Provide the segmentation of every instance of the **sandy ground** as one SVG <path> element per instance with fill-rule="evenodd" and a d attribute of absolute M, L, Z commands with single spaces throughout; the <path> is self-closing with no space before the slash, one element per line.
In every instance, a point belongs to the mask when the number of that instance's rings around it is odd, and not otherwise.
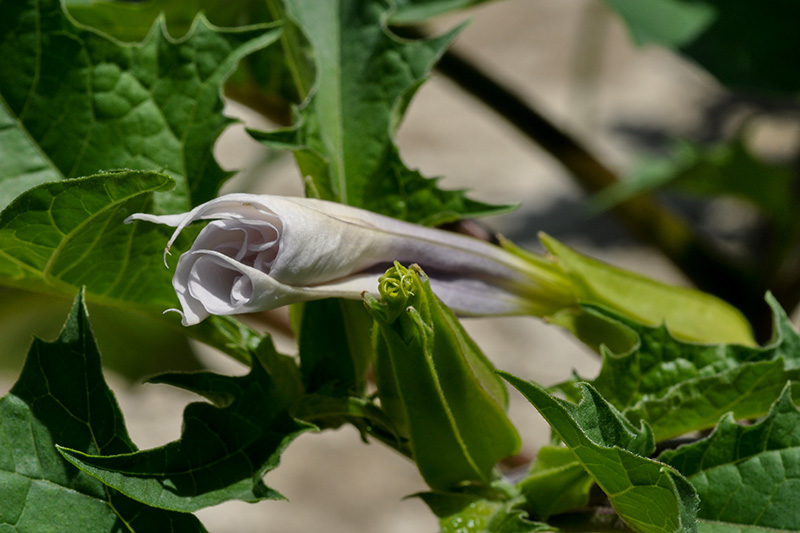
<path fill-rule="evenodd" d="M 701 107 L 720 92 L 715 83 L 699 70 L 664 51 L 652 48 L 636 49 L 629 42 L 621 23 L 586 0 L 510 0 L 488 4 L 465 14 L 436 21 L 434 28 L 441 31 L 468 17 L 473 20 L 456 43 L 456 49 L 474 59 L 583 140 L 616 168 L 627 169 L 634 163 L 633 154 L 647 145 L 635 132 L 651 129 L 678 133 L 696 127 Z M 536 248 L 535 232 L 544 230 L 585 252 L 667 281 L 684 283 L 673 267 L 630 242 L 612 220 L 588 218 L 582 206 L 583 195 L 556 162 L 445 79 L 436 76 L 417 93 L 399 133 L 398 144 L 406 162 L 429 176 L 444 176 L 443 187 L 472 189 L 474 198 L 494 202 L 523 204 L 517 211 L 485 222 L 527 247 Z M 436 519 L 418 499 L 403 497 L 426 489 L 413 465 L 379 444 L 365 446 L 353 429 L 303 435 L 284 454 L 281 466 L 266 477 L 267 484 L 282 492 L 290 502 L 229 503 L 197 513 L 212 533 L 261 532 L 412 533 L 437 531 Z M 560 330 L 529 318 L 467 320 L 466 327 L 498 367 L 548 385 L 564 379 L 575 369 L 589 377 L 598 370 L 597 358 Z M 143 449 L 178 438 L 183 406 L 197 397 L 163 386 L 130 384 L 110 374 L 133 437 Z M 225 167 L 256 169 L 264 150 L 236 127 L 225 133 L 216 148 Z M 518 394 L 513 394 L 510 411 L 525 439 L 525 451 L 530 454 L 549 437 L 546 425 Z M 292 159 L 285 156 L 272 165 L 256 190 L 278 194 L 302 194 Z M 211 368 L 243 374 L 244 370 L 221 355 L 203 352 L 202 358 Z M 252 172 L 225 186 L 228 193 L 253 183 Z M 597 57 L 586 66 L 576 62 L 588 50 Z M 0 375 L 0 392 L 6 391 L 14 377 Z M 238 108 L 230 105 L 229 111 L 261 127 Z M 289 339 L 278 339 L 286 352 L 296 350 Z"/>

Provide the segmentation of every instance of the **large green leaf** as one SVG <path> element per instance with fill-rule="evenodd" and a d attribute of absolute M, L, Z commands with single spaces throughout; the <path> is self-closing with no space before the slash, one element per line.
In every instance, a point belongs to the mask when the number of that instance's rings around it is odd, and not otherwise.
<path fill-rule="evenodd" d="M 0 400 L 0 484 L 2 496 L 0 507 L 0 530 L 24 533 L 53 532 L 100 531 L 206 531 L 195 516 L 152 508 L 130 499 L 71 466 L 59 454 L 54 446 L 59 445 L 97 455 L 113 455 L 135 451 L 124 424 L 123 416 L 112 393 L 103 379 L 99 352 L 92 335 L 82 297 L 78 296 L 58 341 L 50 343 L 35 339 L 21 375 L 9 394 Z"/>
<path fill-rule="evenodd" d="M 591 383 L 603 397 L 632 420 L 646 420 L 652 427 L 658 441 L 692 431 L 713 427 L 720 416 L 731 410 L 737 418 L 763 416 L 780 393 L 786 381 L 800 376 L 800 337 L 794 330 L 790 321 L 773 297 L 769 294 L 767 300 L 774 312 L 774 332 L 772 341 L 764 347 L 750 347 L 732 344 L 694 344 L 678 340 L 671 335 L 667 328 L 646 326 L 599 307 L 587 308 L 587 313 L 615 320 L 638 337 L 637 345 L 627 353 L 614 354 L 608 349 L 602 349 L 603 363 L 599 374 Z M 579 389 L 574 381 L 558 386 L 572 399 L 578 399 Z"/>
<path fill-rule="evenodd" d="M 172 274 L 163 264 L 164 243 L 169 239 L 169 229 L 151 224 L 124 224 L 126 217 L 133 213 L 151 211 L 152 193 L 167 190 L 174 186 L 174 180 L 163 174 L 141 171 L 120 171 L 44 184 L 25 192 L 0 214 L 0 284 L 71 297 L 81 285 L 86 287 L 87 298 L 97 303 L 160 314 L 166 309 L 176 307 L 178 302 L 170 282 Z M 229 317 L 213 317 L 185 332 L 245 362 L 249 361 L 251 349 L 256 346 L 258 338 L 250 329 Z M 174 250 L 185 250 L 196 231 L 190 231 L 178 240 Z"/>
<path fill-rule="evenodd" d="M 694 289 L 668 285 L 635 273 L 606 264 L 578 253 L 545 234 L 540 234 L 540 239 L 553 257 L 556 264 L 573 284 L 576 297 L 579 301 L 604 306 L 631 318 L 650 325 L 666 324 L 676 337 L 697 342 L 732 342 L 744 344 L 754 343 L 750 325 L 740 311 L 721 299 Z M 562 316 L 555 315 L 553 321 L 568 327 L 575 325 L 575 319 L 568 315 Z M 507 242 L 506 247 L 523 257 L 532 256 Z M 542 261 L 537 257 L 531 257 L 530 261 Z M 573 329 L 576 334 L 582 333 Z"/>
<path fill-rule="evenodd" d="M 644 400 L 624 412 L 632 421 L 645 420 L 652 424 L 657 440 L 664 440 L 696 430 L 711 428 L 721 415 L 731 410 L 738 419 L 752 418 L 763 415 L 778 396 L 786 380 L 800 378 L 800 369 L 787 370 L 783 359 L 743 365 L 711 377 L 695 379 L 677 385 L 664 396 L 655 400 Z"/>
<path fill-rule="evenodd" d="M 63 12 L 58 0 L 2 0 L 0 24 L 0 111 L 0 191 L 0 206 L 5 206 L 20 193 L 42 183 L 87 175 L 114 168 L 159 170 L 176 179 L 177 187 L 157 200 L 157 209 L 168 212 L 184 211 L 215 196 L 222 182 L 229 176 L 217 164 L 211 150 L 218 135 L 230 121 L 221 115 L 220 86 L 242 56 L 275 40 L 279 31 L 262 27 L 223 31 L 211 27 L 201 16 L 186 36 L 177 42 L 166 35 L 163 27 L 156 27 L 142 44 L 122 44 L 94 31 L 77 26 Z"/>
<path fill-rule="evenodd" d="M 241 27 L 272 22 L 275 18 L 269 3 L 262 0 L 150 0 L 132 3 L 124 0 L 66 0 L 67 11 L 80 23 L 109 34 L 115 38 L 127 42 L 139 42 L 145 38 L 154 22 L 161 16 L 170 34 L 175 37 L 183 36 L 190 31 L 198 14 L 202 12 L 211 24 L 223 28 Z M 291 112 L 290 105 L 300 101 L 293 77 L 280 46 L 268 46 L 249 54 L 240 61 L 239 66 L 225 82 L 225 95 L 246 104 L 252 109 L 281 124 L 288 123 Z M 285 32 L 280 39 L 288 38 Z"/>
<path fill-rule="evenodd" d="M 713 526 L 755 526 L 772 530 L 800 531 L 800 513 L 798 509 L 798 495 L 800 491 L 800 412 L 791 401 L 791 384 L 787 384 L 765 419 L 754 425 L 738 425 L 730 414 L 723 418 L 710 436 L 696 443 L 662 453 L 660 459 L 680 470 L 695 487 L 701 499 L 699 515 L 708 525 L 710 530 Z"/>
<path fill-rule="evenodd" d="M 537 409 L 575 455 L 589 474 L 606 494 L 617 513 L 630 527 L 639 532 L 673 532 L 696 531 L 697 495 L 688 481 L 675 470 L 662 463 L 646 458 L 654 449 L 653 435 L 646 423 L 637 428 L 630 424 L 612 405 L 605 401 L 590 384 L 581 385 L 582 399 L 578 405 L 551 396 L 544 388 L 506 373 L 500 374 L 519 390 Z"/>
<path fill-rule="evenodd" d="M 157 383 L 167 383 L 201 394 L 214 403 L 192 403 L 184 410 L 184 423 L 181 439 L 159 448 L 107 457 L 62 447 L 61 452 L 72 464 L 132 498 L 152 506 L 170 510 L 191 511 L 235 499 L 253 502 L 266 499 L 282 499 L 281 495 L 264 484 L 262 476 L 277 466 L 282 452 L 293 439 L 314 426 L 294 420 L 287 412 L 299 393 L 297 387 L 286 384 L 296 381 L 296 369 L 283 363 L 267 338 L 262 344 L 260 357 L 254 358 L 250 373 L 242 377 L 230 377 L 207 372 L 191 374 L 166 374 L 150 381 Z"/>
<path fill-rule="evenodd" d="M 133 310 L 99 305 L 87 301 L 98 345 L 102 348 L 104 368 L 135 382 L 154 374 L 169 371 L 188 371 L 201 369 L 202 365 L 197 359 L 186 336 L 159 315 L 151 316 Z M 0 332 L 0 346 L 4 347 L 0 361 L 0 373 L 11 371 L 14 375 L 21 369 L 33 335 L 45 338 L 56 338 L 71 304 L 71 298 L 20 290 L 8 287 L 0 287 L 0 323 L 4 324 Z M 148 336 L 142 336 L 141 331 L 148 331 Z"/>
<path fill-rule="evenodd" d="M 391 34 L 385 26 L 388 4 L 381 0 L 338 0 L 321 3 L 313 0 L 286 0 L 286 11 L 289 21 L 303 32 L 310 42 L 316 57 L 316 79 L 307 79 L 308 70 L 296 69 L 296 83 L 309 91 L 307 99 L 297 112 L 295 124 L 291 129 L 272 132 L 250 132 L 253 136 L 274 147 L 293 150 L 310 195 L 365 208 L 398 218 L 426 224 L 439 224 L 467 216 L 476 216 L 505 210 L 466 199 L 462 191 L 444 191 L 437 188 L 436 183 L 409 169 L 402 162 L 392 138 L 412 95 L 428 75 L 436 60 L 455 36 L 455 31 L 430 41 L 404 41 Z M 285 54 L 290 62 L 306 56 L 305 51 L 296 49 L 303 44 L 293 39 L 283 39 Z"/>
<path fill-rule="evenodd" d="M 24 193 L 0 213 L 0 283 L 40 291 L 72 295 L 84 284 L 91 298 L 102 303 L 122 304 L 160 310 L 175 306 L 176 299 L 170 284 L 171 273 L 163 266 L 163 247 L 168 237 L 166 232 L 153 224 L 124 224 L 125 218 L 132 213 L 151 210 L 152 193 L 172 189 L 175 181 L 164 174 L 140 171 L 122 171 L 40 185 Z"/>

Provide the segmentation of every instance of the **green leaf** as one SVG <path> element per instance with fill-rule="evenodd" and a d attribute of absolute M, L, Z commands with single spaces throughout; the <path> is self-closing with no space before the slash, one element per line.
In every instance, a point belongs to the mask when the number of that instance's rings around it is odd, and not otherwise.
<path fill-rule="evenodd" d="M 772 530 L 800 531 L 800 516 L 797 505 L 800 488 L 800 412 L 791 402 L 791 384 L 787 383 L 765 419 L 756 424 L 748 426 L 737 424 L 730 413 L 722 418 L 712 434 L 701 441 L 664 452 L 660 459 L 680 470 L 695 487 L 701 499 L 699 515 L 706 523 L 704 529 L 714 530 L 723 527 L 755 526 Z"/>
<path fill-rule="evenodd" d="M 520 445 L 519 435 L 505 413 L 508 398 L 503 383 L 493 372 L 494 368 L 467 334 L 455 316 L 432 292 L 428 280 L 418 267 L 407 269 L 396 263 L 380 280 L 380 302 L 365 292 L 366 305 L 374 319 L 376 354 L 374 373 L 382 408 L 387 412 L 401 436 L 408 438 L 413 457 L 426 483 L 435 490 L 447 490 L 466 482 L 490 483 L 494 477 L 493 468 L 498 461 L 517 452 Z"/>
<path fill-rule="evenodd" d="M 698 500 L 695 491 L 685 478 L 668 466 L 645 457 L 654 451 L 653 435 L 646 423 L 637 428 L 632 425 L 589 384 L 581 385 L 582 399 L 577 405 L 551 396 L 544 388 L 501 371 L 502 376 L 520 391 L 537 409 L 575 455 L 589 474 L 606 494 L 617 513 L 630 527 L 639 532 L 661 532 L 696 531 L 696 511 Z"/>
<path fill-rule="evenodd" d="M 97 305 L 89 302 L 88 306 L 98 345 L 102 347 L 104 368 L 122 376 L 132 383 L 164 371 L 189 371 L 202 369 L 202 365 L 197 359 L 185 335 L 159 316 L 149 316 L 136 311 Z M 24 361 L 32 335 L 47 338 L 56 337 L 71 304 L 70 299 L 4 287 L 0 287 L 0 323 L 4 324 L 0 332 L 0 344 L 3 348 L 3 354 L 0 358 L 0 373 L 10 371 L 14 374 L 18 373 Z M 149 335 L 142 337 L 141 331 L 147 331 Z"/>
<path fill-rule="evenodd" d="M 491 488 L 469 488 L 456 492 L 435 491 L 417 494 L 429 507 L 440 520 L 441 533 L 532 533 L 542 531 L 551 531 L 555 529 L 545 524 L 528 520 L 525 512 L 517 508 L 522 500 L 516 488 L 500 483 L 494 483 Z"/>
<path fill-rule="evenodd" d="M 404 166 L 393 142 L 393 134 L 412 95 L 428 75 L 438 57 L 455 37 L 456 31 L 428 41 L 404 41 L 391 34 L 385 26 L 388 5 L 380 0 L 335 0 L 321 3 L 313 0 L 287 0 L 286 14 L 308 38 L 316 55 L 317 76 L 313 83 L 300 74 L 295 83 L 310 88 L 309 96 L 298 110 L 295 124 L 291 129 L 272 132 L 250 132 L 254 137 L 273 147 L 293 150 L 302 174 L 306 179 L 308 195 L 364 208 L 398 218 L 430 225 L 440 224 L 467 216 L 476 216 L 504 211 L 505 207 L 494 207 L 467 199 L 462 191 L 444 191 L 436 188 L 436 180 L 430 180 Z M 304 56 L 293 40 L 283 40 L 286 56 L 291 61 Z"/>
<path fill-rule="evenodd" d="M 83 24 L 109 34 L 115 38 L 127 42 L 137 42 L 144 39 L 155 21 L 161 16 L 170 34 L 174 37 L 183 36 L 190 31 L 197 15 L 202 12 L 212 25 L 226 28 L 256 25 L 276 21 L 271 3 L 257 0 L 187 0 L 179 2 L 171 0 L 152 0 L 133 3 L 120 0 L 113 1 L 97 0 L 67 0 L 66 4 L 70 15 Z M 225 82 L 225 94 L 278 123 L 285 124 L 289 122 L 290 104 L 299 102 L 302 98 L 294 86 L 294 80 L 280 46 L 270 46 L 254 51 L 241 59 L 238 67 Z M 281 36 L 281 41 L 287 38 L 286 30 Z"/>
<path fill-rule="evenodd" d="M 58 340 L 50 343 L 35 339 L 19 379 L 9 393 L 0 400 L 0 484 L 3 502 L 0 506 L 0 529 L 28 533 L 47 531 L 70 533 L 77 531 L 206 531 L 194 516 L 152 508 L 130 499 L 74 468 L 61 458 L 55 446 L 60 445 L 96 455 L 113 455 L 137 450 L 129 437 L 115 397 L 103 379 L 99 352 L 92 335 L 82 295 L 80 293 Z"/>
<path fill-rule="evenodd" d="M 0 207 L 5 207 L 15 196 L 41 183 L 93 174 L 107 169 L 124 168 L 162 171 L 175 179 L 178 187 L 157 199 L 158 211 L 177 213 L 214 197 L 229 174 L 218 167 L 211 148 L 220 132 L 230 121 L 221 115 L 220 86 L 242 56 L 275 40 L 279 32 L 263 27 L 224 31 L 211 27 L 201 15 L 188 35 L 177 41 L 168 37 L 160 23 L 141 44 L 121 44 L 95 31 L 77 26 L 64 14 L 58 0 L 3 0 L 0 6 L 3 16 L 0 20 L 0 79 L 4 82 L 0 92 L 0 191 Z"/>
<path fill-rule="evenodd" d="M 538 450 L 536 459 L 527 475 L 518 485 L 521 493 L 525 499 L 524 508 L 530 511 L 532 516 L 545 520 L 550 516 L 573 509 L 586 506 L 589 500 L 589 492 L 594 482 L 584 468 L 580 461 L 569 448 L 545 446 Z"/>
<path fill-rule="evenodd" d="M 422 22 L 439 15 L 461 10 L 478 5 L 487 0 L 394 0 L 394 10 L 391 12 L 390 19 L 391 24 L 414 24 Z"/>
<path fill-rule="evenodd" d="M 172 317 L 160 318 L 165 309 L 177 307 L 177 301 L 171 282 L 172 272 L 164 267 L 163 250 L 171 230 L 152 224 L 123 224 L 129 214 L 151 211 L 152 193 L 167 190 L 174 186 L 174 180 L 163 174 L 139 171 L 120 171 L 40 185 L 24 193 L 0 213 L 0 284 L 71 297 L 81 285 L 86 287 L 87 298 L 101 304 L 156 313 L 160 320 L 170 321 Z M 250 329 L 229 317 L 214 317 L 184 332 L 211 345 L 247 363 L 258 339 Z M 190 231 L 176 243 L 175 250 L 185 250 L 195 231 Z"/>
<path fill-rule="evenodd" d="M 708 27 L 714 20 L 716 12 L 712 7 L 703 2 L 680 0 L 605 0 L 606 4 L 620 15 L 627 26 L 635 42 L 640 45 L 648 43 L 653 43 L 672 48 L 677 47 L 692 41 Z"/>
<path fill-rule="evenodd" d="M 762 348 L 728 344 L 692 344 L 675 339 L 666 327 L 648 327 L 599 307 L 588 307 L 586 312 L 615 320 L 638 337 L 637 345 L 629 352 L 616 355 L 606 348 L 602 350 L 603 361 L 600 373 L 591 383 L 603 397 L 633 421 L 644 420 L 652 426 L 657 441 L 681 435 L 690 431 L 713 427 L 723 414 L 732 410 L 736 418 L 763 416 L 780 393 L 786 381 L 800 377 L 800 338 L 786 315 L 772 296 L 768 295 L 767 300 L 773 311 L 774 332 L 772 341 Z M 578 395 L 578 387 L 573 383 L 564 383 L 558 387 L 574 400 Z"/>
<path fill-rule="evenodd" d="M 737 419 L 751 418 L 763 415 L 778 395 L 787 379 L 800 379 L 800 369 L 786 370 L 784 360 L 761 362 L 744 365 L 708 378 L 701 378 L 682 383 L 672 389 L 663 397 L 656 400 L 643 401 L 624 413 L 631 420 L 645 420 L 652 423 L 658 439 L 663 440 L 681 435 L 694 430 L 700 430 L 712 427 L 722 414 L 732 411 Z"/>
<path fill-rule="evenodd" d="M 179 2 L 168 0 L 150 0 L 134 3 L 118 0 L 63 0 L 69 15 L 81 24 L 99 30 L 125 42 L 136 42 L 144 40 L 157 18 L 162 17 L 170 35 L 178 39 L 190 32 L 198 14 L 202 12 L 209 22 L 218 27 L 230 28 L 270 22 L 262 2 L 255 0 L 183 0 Z"/>
<path fill-rule="evenodd" d="M 296 388 L 287 386 L 283 379 L 292 380 L 291 367 L 274 360 L 274 349 L 262 348 L 270 351 L 254 358 L 250 374 L 240 377 L 230 377 L 207 372 L 191 374 L 166 374 L 150 380 L 155 383 L 166 383 L 199 393 L 214 403 L 192 403 L 184 410 L 184 423 L 181 438 L 160 448 L 106 457 L 72 449 L 59 448 L 65 458 L 77 467 L 132 498 L 155 507 L 186 512 L 236 499 L 251 502 L 267 499 L 283 499 L 281 495 L 263 483 L 262 476 L 277 466 L 282 452 L 295 437 L 314 427 L 291 418 L 287 410 L 295 398 Z"/>
<path fill-rule="evenodd" d="M 605 307 L 631 318 L 652 326 L 666 323 L 673 335 L 682 339 L 700 342 L 726 342 L 746 344 L 754 344 L 750 325 L 738 310 L 720 299 L 708 294 L 692 289 L 667 285 L 634 273 L 601 262 L 576 252 L 547 235 L 540 233 L 540 240 L 554 257 L 556 263 L 572 281 L 578 300 Z"/>
<path fill-rule="evenodd" d="M 0 213 L 0 283 L 45 292 L 71 295 L 83 284 L 94 301 L 144 307 L 159 311 L 175 305 L 175 296 L 170 284 L 171 273 L 163 266 L 163 248 L 167 233 L 153 224 L 124 224 L 125 217 L 135 212 L 148 211 L 152 205 L 152 193 L 172 189 L 175 181 L 163 174 L 138 171 L 124 171 L 44 184 L 27 191 Z"/>

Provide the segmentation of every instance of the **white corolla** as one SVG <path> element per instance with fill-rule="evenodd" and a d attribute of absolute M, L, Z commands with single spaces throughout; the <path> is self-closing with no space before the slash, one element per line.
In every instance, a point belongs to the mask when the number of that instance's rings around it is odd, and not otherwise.
<path fill-rule="evenodd" d="M 570 284 L 557 269 L 544 260 L 540 264 L 523 259 L 500 247 L 471 237 L 408 223 L 349 206 L 315 199 L 243 194 L 230 194 L 205 203 L 184 214 L 160 216 L 134 213 L 127 221 L 140 220 L 170 225 L 176 228 L 164 256 L 183 228 L 196 220 L 212 220 L 201 231 L 189 250 L 180 256 L 173 279 L 173 284 L 182 308 L 183 325 L 195 325 L 211 314 L 227 315 L 267 310 L 288 304 L 331 297 L 360 298 L 365 291 L 377 295 L 379 276 L 395 262 L 420 265 L 430 279 L 432 289 L 445 304 L 461 315 L 547 314 L 575 302 Z"/>

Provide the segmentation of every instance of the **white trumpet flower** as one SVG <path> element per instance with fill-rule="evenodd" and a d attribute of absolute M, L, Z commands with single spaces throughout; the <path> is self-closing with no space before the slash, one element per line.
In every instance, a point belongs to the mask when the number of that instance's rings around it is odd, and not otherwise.
<path fill-rule="evenodd" d="M 395 262 L 419 264 L 429 277 L 432 289 L 445 304 L 461 316 L 531 314 L 543 316 L 576 302 L 569 281 L 556 267 L 543 259 L 541 263 L 525 260 L 502 248 L 471 237 L 408 223 L 360 209 L 322 200 L 246 194 L 230 194 L 205 203 L 184 214 L 159 216 L 147 214 L 134 214 L 125 221 L 141 220 L 169 225 L 176 228 L 167 246 L 164 258 L 180 232 L 189 224 L 198 220 L 212 220 L 200 233 L 189 250 L 180 256 L 173 279 L 173 284 L 182 308 L 182 323 L 187 326 L 196 324 L 212 314 L 227 315 L 267 310 L 288 304 L 332 297 L 359 299 L 365 291 L 378 295 L 378 277 Z"/>

